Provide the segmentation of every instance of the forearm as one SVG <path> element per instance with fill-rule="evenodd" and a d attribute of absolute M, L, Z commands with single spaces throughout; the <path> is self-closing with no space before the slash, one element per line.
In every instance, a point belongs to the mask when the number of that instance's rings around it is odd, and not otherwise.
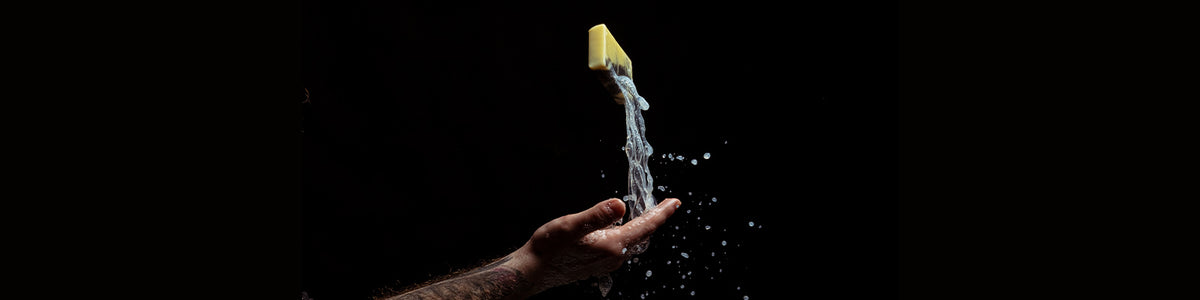
<path fill-rule="evenodd" d="M 535 293 L 530 274 L 518 267 L 514 266 L 513 255 L 509 255 L 496 261 L 451 278 L 430 284 L 387 299 L 388 300 L 405 300 L 416 299 L 431 300 L 454 299 L 506 300 L 511 299 L 524 299 Z"/>

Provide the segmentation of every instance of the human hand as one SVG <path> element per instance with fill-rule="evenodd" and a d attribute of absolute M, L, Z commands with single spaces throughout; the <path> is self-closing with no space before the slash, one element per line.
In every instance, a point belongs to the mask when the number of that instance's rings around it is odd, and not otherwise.
<path fill-rule="evenodd" d="M 620 226 L 611 225 L 622 218 L 625 212 L 625 205 L 621 200 L 613 198 L 602 202 L 585 211 L 557 218 L 540 227 L 526 244 L 512 254 L 510 259 L 503 264 L 524 274 L 528 284 L 522 294 L 531 295 L 549 288 L 614 271 L 630 256 L 634 255 L 633 247 L 647 240 L 654 231 L 670 217 L 681 204 L 681 200 L 669 198 L 648 210 L 638 217 Z"/>

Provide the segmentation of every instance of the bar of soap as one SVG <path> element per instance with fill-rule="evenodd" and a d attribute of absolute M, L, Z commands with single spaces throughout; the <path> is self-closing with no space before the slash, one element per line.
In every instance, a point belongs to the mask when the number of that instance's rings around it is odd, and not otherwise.
<path fill-rule="evenodd" d="M 624 104 L 624 95 L 616 85 L 614 76 L 626 76 L 632 78 L 632 64 L 629 58 L 608 29 L 605 24 L 598 24 L 589 29 L 588 60 L 589 69 L 600 72 L 600 80 L 613 96 L 615 101 L 620 104 Z"/>

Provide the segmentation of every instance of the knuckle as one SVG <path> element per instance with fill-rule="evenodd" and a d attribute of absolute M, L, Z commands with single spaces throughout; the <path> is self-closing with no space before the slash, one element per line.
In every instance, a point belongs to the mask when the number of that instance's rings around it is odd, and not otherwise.
<path fill-rule="evenodd" d="M 549 230 L 558 233 L 562 233 L 569 232 L 571 228 L 570 224 L 563 218 L 558 218 L 547 224 Z"/>

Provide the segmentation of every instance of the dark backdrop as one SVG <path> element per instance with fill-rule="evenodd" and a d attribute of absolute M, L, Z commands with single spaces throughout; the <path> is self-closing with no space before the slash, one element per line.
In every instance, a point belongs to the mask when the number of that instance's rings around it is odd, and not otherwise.
<path fill-rule="evenodd" d="M 897 21 L 895 3 L 800 1 L 775 6 L 740 2 L 552 1 L 544 3 L 421 1 L 301 1 L 301 87 L 310 93 L 301 118 L 302 184 L 302 289 L 313 299 L 365 299 L 384 286 L 404 286 L 504 255 L 522 244 L 538 226 L 558 216 L 582 210 L 625 191 L 623 108 L 613 102 L 585 64 L 588 28 L 605 22 L 634 62 L 635 83 L 652 108 L 644 113 L 650 142 L 656 148 L 651 171 L 669 191 L 657 192 L 658 197 L 679 197 L 693 213 L 678 212 L 656 236 L 642 262 L 618 271 L 611 299 L 667 298 L 740 299 L 809 298 L 895 298 L 897 277 Z M 601 298 L 587 281 L 551 290 L 535 298 Z M 714 157 L 695 166 L 661 158 L 666 152 L 697 159 L 705 151 Z M 681 251 L 692 251 L 692 259 L 680 259 Z M 644 270 L 658 270 L 646 280 Z M 749 220 L 764 228 L 749 228 Z"/>

